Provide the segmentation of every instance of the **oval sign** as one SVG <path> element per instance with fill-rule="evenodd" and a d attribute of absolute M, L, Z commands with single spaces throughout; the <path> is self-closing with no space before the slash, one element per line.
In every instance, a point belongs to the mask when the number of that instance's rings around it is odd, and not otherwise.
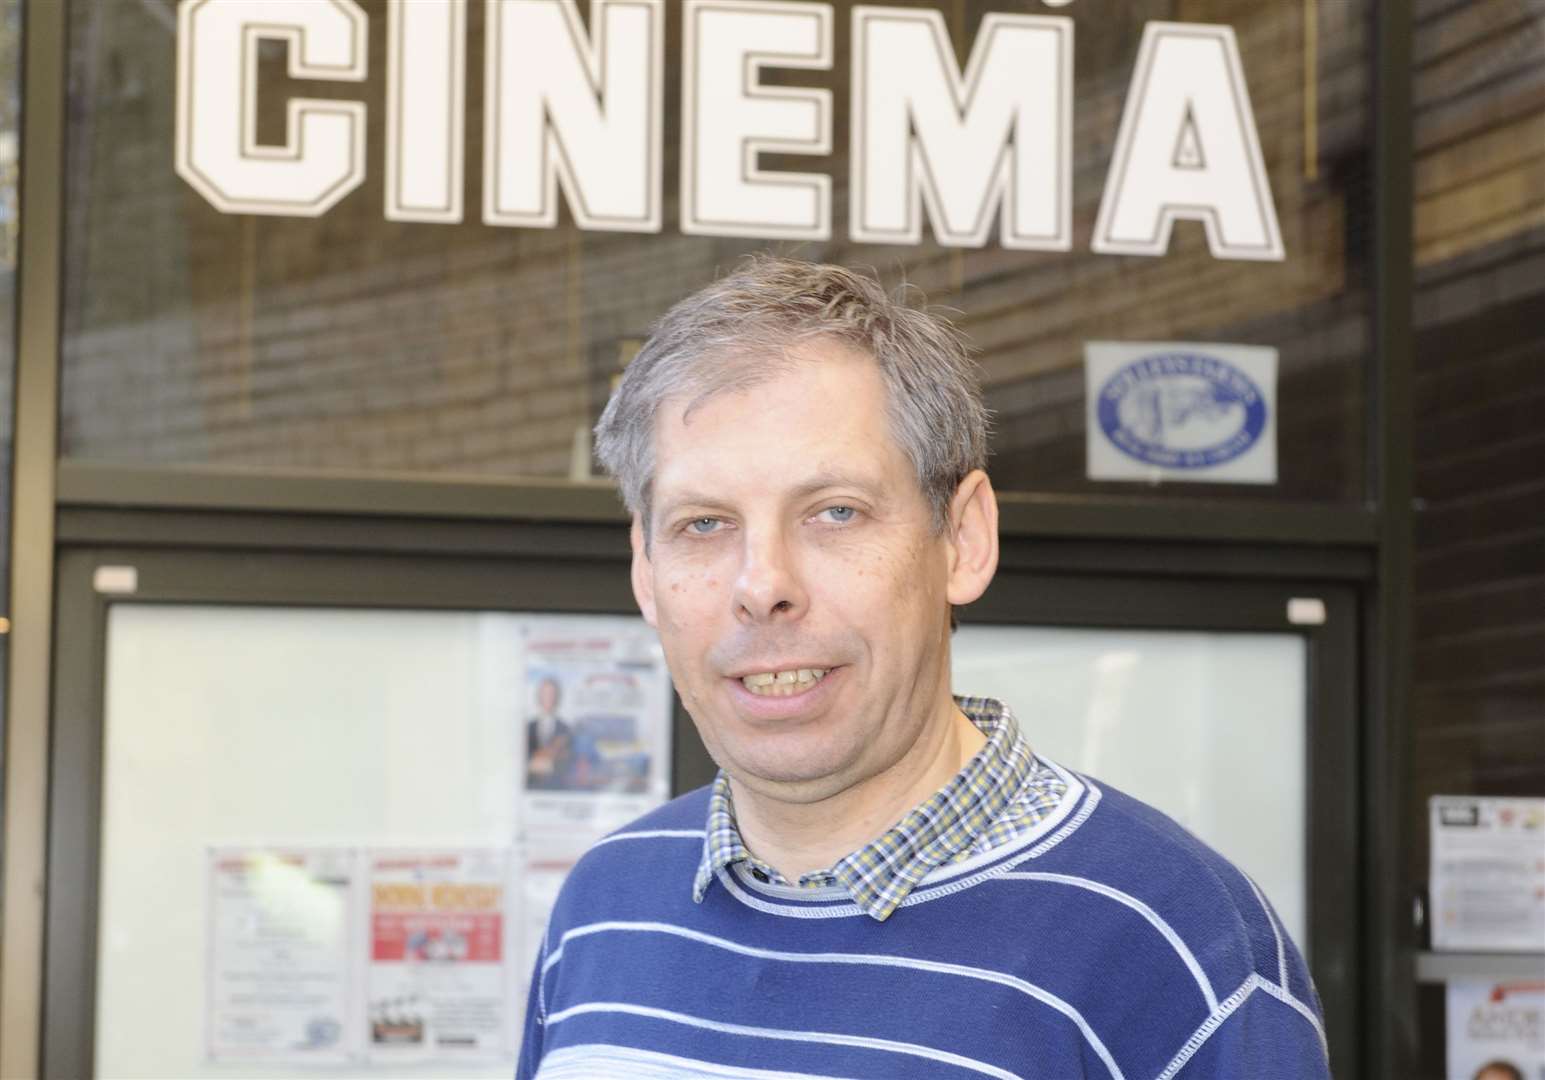
<path fill-rule="evenodd" d="M 1109 441 L 1129 457 L 1154 466 L 1179 469 L 1203 469 L 1236 459 L 1256 444 L 1265 429 L 1267 414 L 1264 395 L 1254 381 L 1236 366 L 1204 353 L 1175 351 L 1145 355 L 1117 370 L 1100 389 L 1096 415 L 1100 427 Z"/>

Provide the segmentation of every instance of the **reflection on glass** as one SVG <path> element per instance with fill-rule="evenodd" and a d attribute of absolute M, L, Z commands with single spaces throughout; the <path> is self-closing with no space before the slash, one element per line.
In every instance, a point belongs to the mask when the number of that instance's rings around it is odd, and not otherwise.
<path fill-rule="evenodd" d="M 834 4 L 835 44 L 830 68 L 764 67 L 765 85 L 830 91 L 833 122 L 830 154 L 761 154 L 761 169 L 831 176 L 831 239 L 796 243 L 684 234 L 681 196 L 683 41 L 680 11 L 669 5 L 664 48 L 661 229 L 652 233 L 578 229 L 565 200 L 552 228 L 486 224 L 483 219 L 484 119 L 491 100 L 479 63 L 468 62 L 462 165 L 465 215 L 461 223 L 387 220 L 388 9 L 384 0 L 363 0 L 369 73 L 363 81 L 291 78 L 287 44 L 265 39 L 257 49 L 256 141 L 274 147 L 288 138 L 287 106 L 296 96 L 364 104 L 364 181 L 317 217 L 224 213 L 173 171 L 177 35 L 171 4 L 72 4 L 62 446 L 66 456 L 109 460 L 553 476 L 585 475 L 589 466 L 586 436 L 622 363 L 667 305 L 721 272 L 743 253 L 772 245 L 807 257 L 875 267 L 889 284 L 913 284 L 933 303 L 953 310 L 978 348 L 995 425 L 997 479 L 1005 489 L 1134 491 L 1133 486 L 1085 479 L 1083 352 L 1086 340 L 1236 342 L 1280 349 L 1280 483 L 1274 488 L 1209 484 L 1206 495 L 1361 501 L 1361 382 L 1368 342 L 1366 270 L 1367 20 L 1364 0 L 1319 5 L 1152 1 L 1136 5 L 1075 4 L 1055 10 L 1074 22 L 1070 159 L 1071 251 L 1004 250 L 995 219 L 984 228 L 984 247 L 944 247 L 926 222 L 918 244 L 852 241 L 852 3 Z M 1178 222 L 1165 256 L 1094 254 L 1090 244 L 1144 30 L 1151 21 L 1176 19 L 1233 28 L 1287 257 L 1279 262 L 1214 259 L 1199 221 Z M 1046 16 L 1039 0 L 935 2 L 962 65 L 988 11 Z M 467 5 L 466 57 L 485 55 L 484 4 Z M 1207 150 L 1187 127 L 1182 163 L 1204 160 Z M 438 183 L 439 171 L 417 170 L 414 184 Z"/>

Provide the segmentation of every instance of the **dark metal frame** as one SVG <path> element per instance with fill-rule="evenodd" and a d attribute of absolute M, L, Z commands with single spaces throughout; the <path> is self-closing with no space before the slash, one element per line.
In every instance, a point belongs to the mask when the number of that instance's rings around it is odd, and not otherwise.
<path fill-rule="evenodd" d="M 46 775 L 49 729 L 49 671 L 52 643 L 54 479 L 57 433 L 63 182 L 62 139 L 65 122 L 65 22 L 62 4 L 32 3 L 23 12 L 23 115 L 20 206 L 22 215 L 17 300 L 17 350 L 11 530 L 9 673 L 3 719 L 4 746 L 3 874 L 3 921 L 0 925 L 0 1076 L 27 1076 L 36 1070 L 36 1028 L 40 1021 L 38 988 L 43 970 Z"/>
<path fill-rule="evenodd" d="M 323 514 L 352 513 L 379 516 L 618 523 L 626 520 L 611 483 L 526 479 L 516 482 L 435 476 L 115 464 L 65 459 L 57 466 L 60 505 Z M 1110 496 L 999 492 L 1002 534 L 1046 537 L 1269 542 L 1284 545 L 1372 545 L 1378 540 L 1378 516 L 1369 508 L 1232 499 L 1215 503 L 1197 498 Z"/>
<path fill-rule="evenodd" d="M 241 553 L 242 566 L 256 570 L 283 556 L 342 566 L 343 552 L 364 575 L 400 571 L 428 556 L 467 590 L 483 586 L 470 569 L 556 555 L 599 571 L 622 553 L 621 517 L 605 485 L 510 484 L 411 477 L 287 475 L 62 462 L 55 473 L 66 63 L 66 4 L 31 3 L 26 13 L 21 274 L 19 305 L 11 663 L 6 716 L 5 921 L 0 943 L 0 1072 L 35 1075 L 39 1039 L 48 1035 L 50 1075 L 64 1075 L 65 1043 L 90 1028 L 59 1032 L 47 1018 L 67 1015 L 69 990 L 89 998 L 92 986 L 76 945 L 58 933 L 94 896 L 72 897 L 62 875 L 85 857 L 77 797 L 100 776 L 59 772 L 60 762 L 90 751 L 70 744 L 65 717 L 85 706 L 78 687 L 56 682 L 51 644 L 60 641 L 59 671 L 90 655 L 65 604 L 53 610 L 53 573 L 76 573 L 72 544 L 149 566 L 174 552 L 184 572 Z M 1335 828 L 1356 821 L 1359 860 L 1339 886 L 1360 896 L 1361 955 L 1345 973 L 1320 973 L 1359 1002 L 1360 1062 L 1339 1068 L 1342 1076 L 1405 1077 L 1415 1073 L 1414 941 L 1401 861 L 1414 829 L 1404 820 L 1410 756 L 1406 708 L 1411 675 L 1412 445 L 1411 14 L 1407 3 L 1375 0 L 1373 351 L 1367 367 L 1369 502 L 1363 507 L 1307 506 L 1182 498 L 1009 495 L 1004 498 L 1004 597 L 1016 593 L 1012 581 L 1033 582 L 1043 600 L 1084 575 L 1134 575 L 1154 581 L 1318 582 L 1342 584 L 1358 596 L 1362 655 L 1355 671 L 1317 669 L 1316 680 L 1359 696 L 1361 721 L 1341 775 L 1357 799 Z M 45 790 L 50 793 L 56 831 L 48 845 L 47 1014 L 33 922 L 40 923 Z M 316 581 L 319 595 L 377 603 L 378 585 L 362 575 L 353 581 Z M 1184 609 L 1227 619 L 1229 602 L 1215 608 L 1181 587 L 1171 595 Z M 52 729 L 52 785 L 45 775 Z"/>
<path fill-rule="evenodd" d="M 1413 5 L 1397 0 L 1378 3 L 1374 61 L 1374 207 L 1373 354 L 1368 371 L 1368 491 L 1378 505 L 1377 590 L 1369 595 L 1365 645 L 1367 682 L 1363 747 L 1363 823 L 1366 851 L 1364 924 L 1369 928 L 1363 960 L 1370 991 L 1365 997 L 1365 1073 L 1369 1076 L 1407 1077 L 1417 1075 L 1415 959 L 1418 946 L 1403 859 L 1417 832 L 1406 818 L 1412 759 L 1409 702 L 1412 679 L 1412 601 L 1414 519 L 1412 347 L 1413 337 Z"/>
<path fill-rule="evenodd" d="M 107 625 L 109 607 L 116 603 L 190 603 L 627 613 L 633 609 L 626 562 L 616 553 L 616 525 L 570 535 L 564 558 L 502 558 L 464 554 L 407 556 L 396 551 L 289 550 L 219 550 L 174 545 L 75 548 L 64 542 L 58 562 L 58 633 L 72 643 L 56 664 L 49 811 L 49 850 L 71 854 L 49 860 L 47 937 L 50 944 L 43 983 L 42 1076 L 62 1080 L 94 1076 L 95 1003 Z M 672 762 L 674 782 L 696 786 L 712 776 L 713 764 L 679 716 Z M 101 565 L 134 565 L 139 585 L 132 597 L 102 595 L 93 588 L 94 569 Z M 544 541 L 543 526 L 531 525 L 537 535 L 524 548 Z"/>
<path fill-rule="evenodd" d="M 500 523 L 429 521 L 356 520 L 346 515 L 315 521 L 247 512 L 231 523 L 225 511 L 180 512 L 67 507 L 59 519 L 57 631 L 73 644 L 55 666 L 49 846 L 72 856 L 49 861 L 48 957 L 44 983 L 43 1075 L 51 1079 L 94 1075 L 96 940 L 107 622 L 111 605 L 122 603 L 194 603 L 627 613 L 633 610 L 624 524 Z M 1002 571 L 987 596 L 963 614 L 967 623 L 1299 633 L 1308 645 L 1309 754 L 1307 776 L 1311 962 L 1322 998 L 1337 1071 L 1352 1076 L 1361 1051 L 1356 927 L 1359 836 L 1343 826 L 1356 812 L 1358 585 L 1369 566 L 1356 552 L 1323 551 L 1299 580 L 1284 580 L 1273 548 L 1232 549 L 1236 559 L 1212 562 L 1210 572 L 1191 560 L 1192 544 L 1161 554 L 1146 568 L 1135 567 L 1123 545 L 1094 546 L 1076 571 L 1062 564 L 1074 547 L 1010 537 L 1005 545 Z M 714 768 L 685 715 L 678 710 L 673 743 L 673 788 L 681 792 L 709 780 Z M 132 596 L 104 596 L 93 589 L 94 571 L 101 565 L 135 566 L 139 586 Z M 1311 595 L 1326 603 L 1327 621 L 1320 626 L 1295 627 L 1286 620 L 1286 600 Z"/>

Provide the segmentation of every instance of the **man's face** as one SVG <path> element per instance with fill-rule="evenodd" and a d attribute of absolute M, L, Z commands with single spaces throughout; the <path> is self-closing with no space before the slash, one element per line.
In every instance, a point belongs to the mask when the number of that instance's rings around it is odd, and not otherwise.
<path fill-rule="evenodd" d="M 539 709 L 544 713 L 551 713 L 555 711 L 559 700 L 559 691 L 557 683 L 550 679 L 545 679 L 539 684 L 537 693 Z"/>
<path fill-rule="evenodd" d="M 1476 1075 L 1475 1080 L 1514 1080 L 1521 1075 L 1514 1067 L 1495 1064 L 1487 1064 Z"/>
<path fill-rule="evenodd" d="M 874 361 L 829 343 L 814 343 L 791 369 L 749 389 L 712 396 L 684 416 L 684 402 L 667 403 L 657 420 L 649 550 L 634 525 L 634 586 L 644 616 L 659 632 L 676 686 L 710 753 L 738 783 L 781 798 L 816 802 L 896 765 L 948 708 L 949 603 L 969 601 L 951 591 L 954 548 L 948 535 L 936 535 L 915 472 L 889 431 L 884 387 Z"/>

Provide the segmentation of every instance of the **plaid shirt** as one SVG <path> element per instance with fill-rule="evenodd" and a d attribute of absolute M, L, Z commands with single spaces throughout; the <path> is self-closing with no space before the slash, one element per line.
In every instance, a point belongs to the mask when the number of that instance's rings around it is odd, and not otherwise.
<path fill-rule="evenodd" d="M 956 697 L 960 710 L 987 736 L 987 743 L 950 782 L 875 840 L 839 860 L 830 869 L 804 874 L 797 884 L 802 888 L 841 886 L 864 911 L 880 922 L 886 919 L 930 870 L 989 850 L 1035 827 L 1059 802 L 1067 789 L 1063 780 L 1033 756 L 1008 708 L 992 697 Z M 775 869 L 755 857 L 743 843 L 735 819 L 728 777 L 720 770 L 711 791 L 703 855 L 694 884 L 694 899 L 700 902 L 719 870 L 743 861 L 758 880 L 786 886 L 790 883 Z"/>

